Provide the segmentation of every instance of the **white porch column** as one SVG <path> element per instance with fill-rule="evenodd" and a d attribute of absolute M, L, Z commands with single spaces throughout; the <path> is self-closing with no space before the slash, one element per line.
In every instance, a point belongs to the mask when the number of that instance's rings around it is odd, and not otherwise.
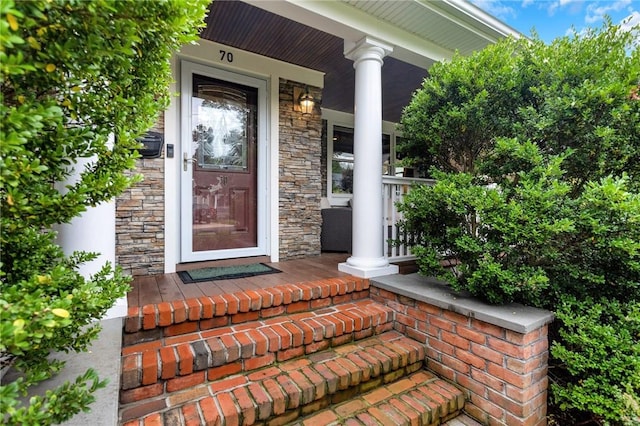
<path fill-rule="evenodd" d="M 383 253 L 383 231 L 382 168 L 382 100 L 381 69 L 384 57 L 393 51 L 392 47 L 369 37 L 365 37 L 355 44 L 345 42 L 345 57 L 354 61 L 355 75 L 354 149 L 353 198 L 352 204 L 353 236 L 352 255 L 346 262 L 339 265 L 338 270 L 360 277 L 367 278 L 398 273 L 398 267 L 389 264 Z"/>
<path fill-rule="evenodd" d="M 58 232 L 57 241 L 67 256 L 76 251 L 96 252 L 100 255 L 92 261 L 79 266 L 79 273 L 87 279 L 101 270 L 106 262 L 110 262 L 112 266 L 116 264 L 116 202 L 112 200 L 89 208 L 79 216 L 73 218 L 69 224 L 59 224 L 52 227 Z M 80 178 L 81 173 L 94 159 L 80 158 L 74 165 L 74 171 L 66 182 L 60 182 L 57 186 L 61 192 L 66 192 L 65 185 L 76 183 Z M 108 310 L 102 320 L 123 317 L 127 315 L 127 300 L 126 295 L 116 301 L 113 307 Z"/>
<path fill-rule="evenodd" d="M 73 218 L 69 224 L 61 224 L 54 227 L 58 232 L 57 242 L 62 248 L 65 254 L 69 255 L 75 251 L 98 252 L 99 256 L 93 261 L 85 263 L 79 267 L 80 274 L 87 278 L 97 273 L 104 266 L 107 261 L 114 265 L 116 260 L 115 251 L 115 218 L 116 214 L 115 201 L 109 201 L 94 207 L 90 207 L 78 217 Z M 127 301 L 126 296 L 117 300 L 113 307 L 108 310 L 102 320 L 127 316 Z"/>

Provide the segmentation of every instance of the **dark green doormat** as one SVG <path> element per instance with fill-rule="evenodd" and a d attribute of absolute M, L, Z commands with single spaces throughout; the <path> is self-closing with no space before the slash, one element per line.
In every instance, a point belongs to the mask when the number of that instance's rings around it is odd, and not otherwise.
<path fill-rule="evenodd" d="M 218 267 L 211 267 L 177 272 L 182 281 L 186 284 L 201 282 L 242 278 L 259 275 L 277 273 L 282 271 L 262 263 L 255 264 Z"/>

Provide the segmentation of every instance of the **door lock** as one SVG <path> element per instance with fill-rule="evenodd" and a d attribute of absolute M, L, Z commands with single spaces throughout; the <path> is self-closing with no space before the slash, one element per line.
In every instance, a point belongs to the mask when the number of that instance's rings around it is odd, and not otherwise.
<path fill-rule="evenodd" d="M 188 163 L 193 162 L 191 163 L 197 164 L 197 159 L 192 157 L 190 159 L 189 156 L 185 151 L 183 154 L 183 170 L 186 171 L 188 170 Z"/>

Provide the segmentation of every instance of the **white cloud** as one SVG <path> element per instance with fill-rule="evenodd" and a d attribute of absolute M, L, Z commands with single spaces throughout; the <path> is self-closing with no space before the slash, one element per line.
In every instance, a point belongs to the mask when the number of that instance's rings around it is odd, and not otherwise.
<path fill-rule="evenodd" d="M 534 3 L 534 0 L 523 0 L 521 5 L 524 9 L 525 8 Z"/>
<path fill-rule="evenodd" d="M 640 26 L 640 12 L 630 8 L 630 15 L 620 20 L 619 25 L 621 31 L 629 32 L 634 30 L 634 27 Z M 587 33 L 590 27 L 586 27 L 579 30 L 574 28 L 569 28 L 565 33 L 566 36 L 571 36 L 576 35 L 579 37 Z M 640 44 L 640 31 L 636 30 L 635 43 Z M 610 12 L 614 9 L 609 9 Z"/>
<path fill-rule="evenodd" d="M 568 9 L 568 12 L 574 14 L 581 10 L 585 0 L 557 0 L 549 3 L 547 9 L 549 15 L 553 16 L 558 9 Z"/>
<path fill-rule="evenodd" d="M 588 24 L 592 24 L 603 20 L 604 16 L 613 12 L 618 12 L 622 10 L 626 7 L 631 4 L 631 0 L 618 0 L 611 2 L 596 2 L 590 3 L 587 7 L 587 13 L 585 17 L 585 22 Z"/>
<path fill-rule="evenodd" d="M 490 14 L 500 19 L 506 20 L 508 18 L 517 16 L 516 10 L 512 7 L 507 5 L 506 2 L 495 0 L 469 0 L 474 4 L 481 9 Z"/>
<path fill-rule="evenodd" d="M 565 36 L 573 37 L 574 36 L 581 37 L 587 34 L 588 34 L 588 28 L 583 28 L 579 30 L 574 27 L 570 27 L 572 28 L 568 28 L 565 32 Z"/>
<path fill-rule="evenodd" d="M 638 11 L 632 11 L 632 12 L 629 16 L 625 18 L 620 22 L 620 26 L 621 30 L 626 31 L 631 31 L 634 26 L 636 26 L 640 25 L 640 12 Z"/>
<path fill-rule="evenodd" d="M 634 44 L 640 48 L 640 30 L 633 28 L 640 26 L 640 12 L 633 10 L 629 16 L 623 19 L 620 23 L 620 30 L 629 32 L 634 30 Z"/>

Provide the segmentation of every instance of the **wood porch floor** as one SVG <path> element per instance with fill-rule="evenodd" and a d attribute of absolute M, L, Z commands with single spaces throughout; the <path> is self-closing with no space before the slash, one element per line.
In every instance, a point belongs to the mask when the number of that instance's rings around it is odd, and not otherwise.
<path fill-rule="evenodd" d="M 337 269 L 339 263 L 344 262 L 350 255 L 346 253 L 324 253 L 320 256 L 274 263 L 263 262 L 283 272 L 239 279 L 221 280 L 188 284 L 184 284 L 176 273 L 135 277 L 132 283 L 132 289 L 127 295 L 128 306 L 132 307 L 155 303 L 183 300 L 205 296 L 212 296 L 248 290 L 270 287 L 285 284 L 293 284 L 330 278 L 348 276 Z M 190 265 L 186 268 L 204 267 L 212 265 Z"/>

